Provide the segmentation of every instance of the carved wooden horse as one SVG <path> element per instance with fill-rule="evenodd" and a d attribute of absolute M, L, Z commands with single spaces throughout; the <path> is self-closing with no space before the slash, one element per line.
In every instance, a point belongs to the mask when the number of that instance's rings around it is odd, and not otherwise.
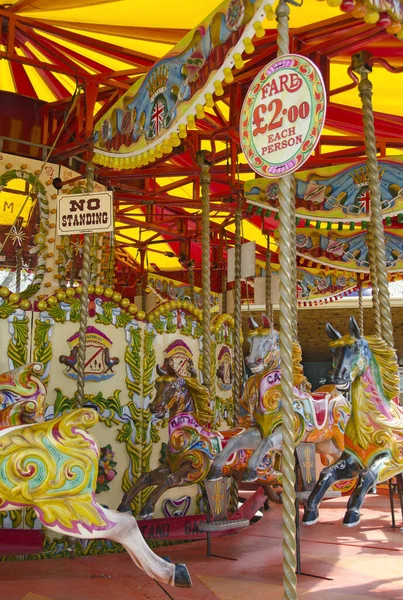
<path fill-rule="evenodd" d="M 360 510 L 367 492 L 376 484 L 387 480 L 403 471 L 403 408 L 398 405 L 399 391 L 398 367 L 396 354 L 382 339 L 374 336 L 363 337 L 355 320 L 351 316 L 349 334 L 343 336 L 327 323 L 327 332 L 333 340 L 330 344 L 333 355 L 334 370 L 331 376 L 333 381 L 339 389 L 344 390 L 351 388 L 351 416 L 347 424 L 344 438 L 345 449 L 341 457 L 333 464 L 323 470 L 317 483 L 308 500 L 303 519 L 304 524 L 313 525 L 319 518 L 318 506 L 326 491 L 334 482 L 358 476 L 358 483 L 349 499 L 343 525 L 350 527 L 360 523 Z"/>
<path fill-rule="evenodd" d="M 242 449 L 250 449 L 254 451 L 246 471 L 243 476 L 243 481 L 256 481 L 258 477 L 258 468 L 264 458 L 268 453 L 281 451 L 282 436 L 281 431 L 281 386 L 279 333 L 271 327 L 268 317 L 263 316 L 261 328 L 250 318 L 249 323 L 249 333 L 250 353 L 246 359 L 246 363 L 253 374 L 248 380 L 240 402 L 242 411 L 240 423 L 246 427 L 246 431 L 231 439 L 220 454 L 215 458 L 208 479 L 216 479 L 222 476 L 224 466 L 231 454 Z M 310 385 L 302 372 L 301 359 L 301 349 L 298 343 L 293 343 L 294 380 L 295 442 L 313 442 L 317 452 L 337 458 L 343 450 L 343 439 L 344 431 L 350 412 L 348 403 L 334 385 L 321 387 L 313 394 L 309 394 Z"/>
<path fill-rule="evenodd" d="M 174 370 L 167 365 L 168 373 L 157 367 L 159 376 L 155 383 L 156 395 L 149 408 L 156 418 L 163 419 L 168 411 L 168 424 L 169 438 L 165 463 L 150 472 L 142 474 L 131 489 L 125 494 L 118 510 L 129 511 L 132 500 L 143 488 L 155 486 L 141 510 L 140 517 L 149 518 L 153 515 L 156 503 L 162 494 L 170 488 L 200 483 L 206 478 L 213 460 L 225 444 L 246 431 L 241 427 L 222 432 L 209 429 L 208 425 L 211 419 L 209 391 L 193 377 L 178 377 Z M 249 455 L 243 452 L 233 456 L 231 461 L 224 465 L 224 474 L 240 475 L 247 466 Z M 271 463 L 267 461 L 260 470 L 261 478 L 266 477 L 261 482 L 269 498 L 277 500 L 274 494 L 268 485 L 277 481 L 277 474 L 273 472 Z"/>
<path fill-rule="evenodd" d="M 157 556 L 146 543 L 133 516 L 102 508 L 96 501 L 95 492 L 100 452 L 96 440 L 86 431 L 98 421 L 98 414 L 90 409 L 75 410 L 60 417 L 39 423 L 13 425 L 16 419 L 20 424 L 27 416 L 32 419 L 33 411 L 25 404 L 32 403 L 37 409 L 37 416 L 42 416 L 46 390 L 44 385 L 32 372 L 42 371 L 42 366 L 37 364 L 27 366 L 0 376 L 0 400 L 4 408 L 0 412 L 0 510 L 20 509 L 33 507 L 40 521 L 49 529 L 57 533 L 84 539 L 107 538 L 123 545 L 136 565 L 152 577 L 163 583 L 184 587 L 191 587 L 191 581 L 185 565 L 174 565 Z M 10 413 L 12 408 L 20 410 Z"/>

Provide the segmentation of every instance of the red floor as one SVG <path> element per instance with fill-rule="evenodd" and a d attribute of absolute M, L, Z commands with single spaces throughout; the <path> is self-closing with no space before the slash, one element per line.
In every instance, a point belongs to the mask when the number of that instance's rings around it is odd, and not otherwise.
<path fill-rule="evenodd" d="M 212 599 L 229 600 L 282 600 L 281 507 L 275 505 L 260 522 L 235 535 L 213 540 L 213 553 L 236 560 L 205 556 L 206 545 L 204 541 L 162 549 L 158 552 L 163 555 L 169 554 L 173 561 L 187 563 L 195 586 L 191 591 L 167 587 L 168 595 L 153 581 L 136 569 L 126 554 L 67 560 L 32 561 L 0 563 L 0 600 L 164 600 L 168 597 L 178 600 Z M 346 498 L 327 500 L 322 506 L 320 522 L 315 527 L 302 527 L 302 572 L 327 579 L 298 575 L 298 597 L 316 600 L 365 600 L 371 598 L 395 600 L 403 599 L 403 535 L 398 528 L 392 530 L 388 498 L 384 496 L 367 496 L 361 525 L 352 529 L 343 528 L 341 523 L 346 503 Z M 401 525 L 400 514 L 396 509 L 397 525 Z"/>

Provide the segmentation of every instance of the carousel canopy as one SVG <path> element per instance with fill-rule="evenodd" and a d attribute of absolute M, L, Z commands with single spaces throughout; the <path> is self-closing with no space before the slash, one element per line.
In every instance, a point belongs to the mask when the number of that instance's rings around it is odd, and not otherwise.
<path fill-rule="evenodd" d="M 250 169 L 240 151 L 238 132 L 240 105 L 253 78 L 277 53 L 275 21 L 264 18 L 251 36 L 252 46 L 243 43 L 247 24 L 263 2 L 259 0 L 227 0 L 217 7 L 217 0 L 192 1 L 191 10 L 178 0 L 146 2 L 127 0 L 72 0 L 67 10 L 61 0 L 17 0 L 1 7 L 0 78 L 3 119 L 0 128 L 4 151 L 43 158 L 51 145 L 57 141 L 50 161 L 73 165 L 83 172 L 94 138 L 98 180 L 114 192 L 116 213 L 115 256 L 119 265 L 118 286 L 127 284 L 128 273 L 153 272 L 186 282 L 189 261 L 193 260 L 197 284 L 201 265 L 199 171 L 194 152 L 203 148 L 211 154 L 211 254 L 214 288 L 219 292 L 228 250 L 234 243 L 234 209 L 240 192 L 246 199 L 242 234 L 245 241 L 255 240 L 258 264 L 263 268 L 267 234 L 277 229 L 275 185 L 268 190 Z M 364 278 L 368 270 L 364 247 L 367 213 L 365 159 L 359 95 L 350 66 L 352 53 L 365 49 L 375 57 L 371 77 L 374 87 L 374 105 L 379 157 L 385 161 L 385 190 L 389 204 L 385 211 L 391 272 L 400 270 L 402 257 L 400 233 L 401 216 L 399 170 L 403 142 L 400 94 L 403 60 L 397 4 L 352 2 L 347 13 L 318 0 L 306 0 L 301 8 L 291 7 L 291 51 L 307 56 L 320 67 L 329 93 L 326 123 L 320 144 L 298 178 L 302 181 L 297 191 L 300 268 L 304 286 L 323 290 L 328 279 L 328 296 L 355 287 L 358 270 Z M 192 95 L 203 91 L 203 102 L 193 102 L 193 119 L 184 130 L 177 129 L 161 156 L 151 150 L 156 146 L 139 133 L 141 147 L 131 146 L 136 125 L 141 121 L 135 109 L 147 84 L 148 102 L 157 112 L 152 118 L 154 130 L 168 126 L 159 119 L 154 93 L 164 86 L 165 57 L 177 60 L 190 48 L 185 67 Z M 225 13 L 225 25 L 233 49 L 242 41 L 240 57 L 231 73 L 212 84 L 211 99 L 206 97 L 202 77 L 194 76 L 206 36 L 211 28 L 211 72 L 224 64 L 227 49 L 221 28 L 214 42 L 215 17 Z M 346 193 L 345 179 L 356 185 L 346 206 L 354 205 L 350 212 L 330 215 L 324 199 Z M 71 191 L 77 184 L 77 179 L 65 182 L 64 191 Z M 276 237 L 272 232 L 269 240 L 273 251 L 277 250 Z M 176 105 L 182 89 L 171 88 Z M 336 264 L 336 275 L 329 282 L 329 269 Z"/>

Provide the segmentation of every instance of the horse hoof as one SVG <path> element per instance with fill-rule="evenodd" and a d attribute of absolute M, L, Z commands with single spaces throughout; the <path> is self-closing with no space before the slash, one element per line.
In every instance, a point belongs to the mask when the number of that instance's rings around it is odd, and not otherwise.
<path fill-rule="evenodd" d="M 359 524 L 360 520 L 360 516 L 359 512 L 355 511 L 347 511 L 344 517 L 343 522 L 343 526 L 346 527 L 353 527 Z"/>
<path fill-rule="evenodd" d="M 311 510 L 305 509 L 303 517 L 302 522 L 305 525 L 314 525 L 319 519 L 319 511 L 316 509 Z"/>
<path fill-rule="evenodd" d="M 162 559 L 166 562 L 172 564 L 172 561 L 169 556 L 163 556 Z"/>
<path fill-rule="evenodd" d="M 188 588 L 192 588 L 192 583 L 189 572 L 185 564 L 175 564 L 175 570 L 174 583 L 175 587 Z"/>
<path fill-rule="evenodd" d="M 139 514 L 139 518 L 143 519 L 145 520 L 150 519 L 153 517 L 154 511 L 150 509 L 151 510 L 144 509 L 143 507 L 143 509 Z"/>
<path fill-rule="evenodd" d="M 247 482 L 253 482 L 257 480 L 258 478 L 258 474 L 256 469 L 252 468 L 248 468 L 244 473 L 242 479 L 242 481 Z"/>
<path fill-rule="evenodd" d="M 123 503 L 122 503 L 118 506 L 117 510 L 118 512 L 125 513 L 130 512 L 131 514 L 131 508 Z"/>

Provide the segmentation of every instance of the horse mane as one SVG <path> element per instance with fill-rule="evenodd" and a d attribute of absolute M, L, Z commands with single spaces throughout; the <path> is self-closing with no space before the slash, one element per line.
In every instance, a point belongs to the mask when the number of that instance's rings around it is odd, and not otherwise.
<path fill-rule="evenodd" d="M 298 386 L 302 384 L 304 385 L 307 391 L 311 391 L 312 387 L 308 380 L 304 374 L 302 364 L 301 366 L 302 356 L 302 350 L 300 345 L 298 342 L 294 341 L 292 345 L 293 357 L 292 355 L 293 367 L 294 385 Z"/>
<path fill-rule="evenodd" d="M 389 401 L 399 396 L 400 389 L 398 370 L 398 365 L 395 350 L 389 346 L 382 338 L 375 336 L 366 336 L 365 339 L 378 365 L 382 381 L 383 389 L 386 397 Z"/>
<path fill-rule="evenodd" d="M 191 377 L 183 377 L 187 388 L 193 399 L 197 416 L 202 426 L 206 426 L 210 422 L 212 415 L 210 404 L 210 395 L 207 387 L 199 383 L 198 379 Z"/>

